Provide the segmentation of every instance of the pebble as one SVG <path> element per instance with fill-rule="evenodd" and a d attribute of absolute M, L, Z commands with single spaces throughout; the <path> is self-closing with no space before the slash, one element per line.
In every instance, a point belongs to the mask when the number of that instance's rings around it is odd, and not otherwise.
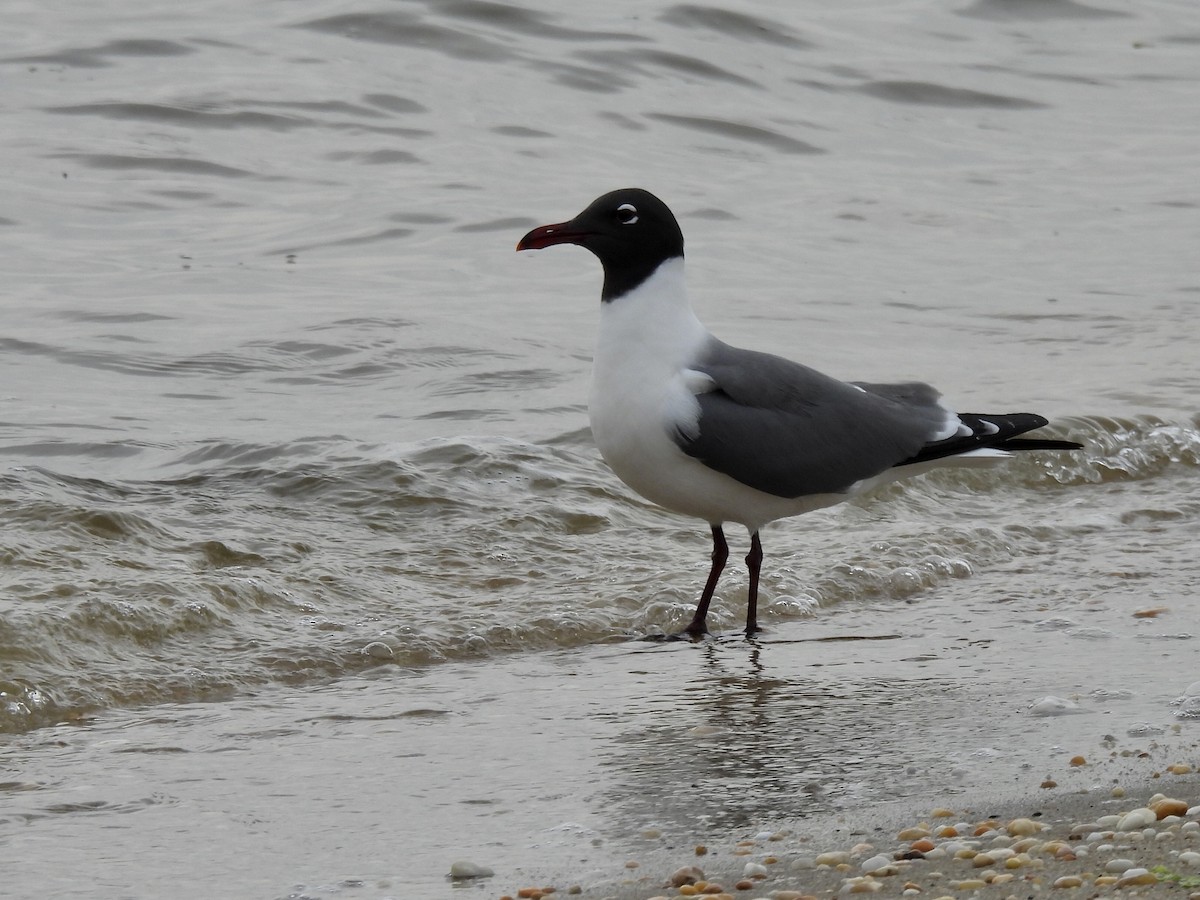
<path fill-rule="evenodd" d="M 1188 810 L 1188 805 L 1185 801 L 1169 798 L 1163 798 L 1151 803 L 1149 808 L 1154 811 L 1157 819 L 1161 820 L 1171 816 L 1182 816 L 1186 814 Z"/>
<path fill-rule="evenodd" d="M 699 881 L 704 880 L 704 874 L 702 870 L 694 866 L 685 866 L 676 870 L 670 877 L 670 882 L 673 886 L 678 887 L 685 885 L 692 885 Z"/>
<path fill-rule="evenodd" d="M 1143 806 L 1069 823 L 1048 824 L 1033 818 L 959 820 L 964 816 L 947 808 L 933 809 L 928 820 L 897 830 L 894 843 L 881 833 L 874 843 L 857 843 L 851 849 L 793 854 L 776 849 L 784 861 L 772 871 L 766 864 L 780 861 L 775 857 L 758 857 L 765 849 L 763 842 L 789 838 L 803 848 L 811 839 L 807 836 L 764 831 L 720 851 L 735 856 L 756 853 L 755 861 L 738 860 L 741 871 L 727 887 L 705 880 L 704 872 L 696 866 L 684 866 L 671 874 L 669 885 L 693 900 L 733 900 L 734 893 L 749 900 L 817 900 L 816 894 L 829 898 L 829 891 L 767 890 L 761 884 L 773 874 L 786 880 L 785 868 L 797 873 L 792 880 L 840 878 L 839 896 L 883 891 L 891 896 L 951 900 L 936 896 L 947 891 L 969 892 L 1006 885 L 1019 896 L 1052 888 L 1065 890 L 1056 897 L 1081 897 L 1069 889 L 1137 889 L 1158 884 L 1160 878 L 1147 867 L 1167 856 L 1169 868 L 1181 873 L 1200 872 L 1200 806 L 1189 807 L 1185 801 L 1158 793 Z M 454 877 L 486 877 L 492 870 L 461 862 L 452 867 Z M 519 894 L 523 898 L 548 900 L 552 887 Z M 1200 891 L 1183 891 L 1180 900 L 1200 900 Z M 1109 797 L 1111 792 L 1096 785 L 1097 796 Z M 702 846 L 697 846 L 697 856 L 709 852 Z M 1136 751 L 1137 755 L 1149 759 L 1148 751 Z M 930 825 L 934 819 L 954 824 Z"/>
<path fill-rule="evenodd" d="M 1042 717 L 1049 717 L 1076 714 L 1086 712 L 1078 704 L 1068 699 L 1054 696 L 1047 696 L 1030 705 L 1030 711 L 1033 716 Z"/>
<path fill-rule="evenodd" d="M 876 880 L 868 876 L 847 879 L 839 890 L 839 894 L 871 893 L 878 891 L 883 887 L 883 883 Z"/>
<path fill-rule="evenodd" d="M 1145 885 L 1157 883 L 1158 877 L 1144 868 L 1131 868 L 1124 873 L 1116 883 L 1117 888 L 1136 885 Z"/>
<path fill-rule="evenodd" d="M 958 890 L 977 890 L 985 887 L 987 883 L 983 879 L 976 878 L 974 879 L 965 879 L 951 885 Z"/>
<path fill-rule="evenodd" d="M 820 865 L 835 866 L 847 863 L 851 857 L 849 851 L 834 851 L 819 854 L 815 859 L 815 865 L 820 866 Z"/>
<path fill-rule="evenodd" d="M 1116 830 L 1126 832 L 1143 828 L 1156 822 L 1158 818 L 1157 814 L 1151 809 L 1143 807 L 1131 811 L 1122 816 L 1116 826 Z"/>
<path fill-rule="evenodd" d="M 454 879 L 468 879 L 492 877 L 495 873 L 491 868 L 468 861 L 464 860 L 458 860 L 451 864 L 449 876 Z"/>
<path fill-rule="evenodd" d="M 1016 818 L 1009 822 L 1005 829 L 1009 835 L 1016 837 L 1024 837 L 1036 834 L 1042 830 L 1042 826 L 1030 819 L 1026 818 Z"/>

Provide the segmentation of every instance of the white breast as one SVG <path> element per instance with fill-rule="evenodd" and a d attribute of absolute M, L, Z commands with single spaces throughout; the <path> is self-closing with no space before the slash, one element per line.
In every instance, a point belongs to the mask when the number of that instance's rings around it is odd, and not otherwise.
<path fill-rule="evenodd" d="M 737 521 L 754 530 L 766 522 L 837 502 L 841 496 L 813 497 L 791 500 L 764 494 L 711 469 L 681 451 L 672 436 L 678 431 L 691 432 L 700 418 L 696 393 L 705 389 L 705 377 L 690 369 L 711 336 L 693 312 L 686 294 L 682 258 L 664 264 L 638 288 L 602 306 L 589 409 L 594 437 L 604 459 L 623 482 L 659 506 L 714 523 Z"/>

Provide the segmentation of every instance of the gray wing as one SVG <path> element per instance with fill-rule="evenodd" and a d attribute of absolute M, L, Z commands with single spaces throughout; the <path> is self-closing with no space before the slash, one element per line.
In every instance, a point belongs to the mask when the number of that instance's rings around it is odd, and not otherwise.
<path fill-rule="evenodd" d="M 938 404 L 938 392 L 921 383 L 886 385 L 844 383 L 781 357 L 734 348 L 714 339 L 701 361 L 692 367 L 714 381 L 713 390 L 696 395 L 701 408 L 698 425 L 692 434 L 677 433 L 676 440 L 681 449 L 704 464 L 760 491 L 787 498 L 845 491 L 856 482 L 878 474 L 915 456 L 928 442 L 945 437 L 951 414 Z"/>

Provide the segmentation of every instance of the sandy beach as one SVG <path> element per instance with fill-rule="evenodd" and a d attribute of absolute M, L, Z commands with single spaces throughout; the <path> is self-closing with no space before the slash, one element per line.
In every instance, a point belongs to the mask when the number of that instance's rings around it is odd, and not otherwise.
<path fill-rule="evenodd" d="M 731 835 L 723 842 L 665 846 L 653 831 L 642 835 L 646 851 L 631 859 L 621 876 L 590 884 L 528 885 L 497 896 L 539 898 L 554 893 L 617 900 L 657 900 L 685 896 L 781 900 L 877 893 L 889 897 L 1027 897 L 1060 890 L 1063 896 L 1200 896 L 1200 779 L 1191 763 L 1167 761 L 1198 758 L 1195 742 L 1149 743 L 1144 750 L 1102 750 L 1092 762 L 1079 755 L 1067 761 L 1059 779 L 1028 786 L 1024 799 L 965 803 L 954 808 L 894 802 L 776 831 Z"/>

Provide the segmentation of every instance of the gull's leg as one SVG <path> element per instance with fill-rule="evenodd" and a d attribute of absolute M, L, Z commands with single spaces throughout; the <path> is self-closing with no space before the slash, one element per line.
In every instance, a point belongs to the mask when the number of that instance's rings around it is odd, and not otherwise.
<path fill-rule="evenodd" d="M 692 621 L 686 629 L 685 633 L 694 637 L 698 637 L 707 633 L 706 620 L 708 609 L 718 581 L 728 557 L 728 548 L 722 527 L 718 525 L 711 525 L 713 538 L 712 565 L 707 581 Z"/>
<path fill-rule="evenodd" d="M 757 618 L 757 600 L 761 562 L 763 558 L 763 553 L 758 532 L 754 531 L 751 536 L 751 548 L 745 559 L 749 573 L 749 586 L 746 628 L 746 635 L 752 635 L 758 631 Z"/>

